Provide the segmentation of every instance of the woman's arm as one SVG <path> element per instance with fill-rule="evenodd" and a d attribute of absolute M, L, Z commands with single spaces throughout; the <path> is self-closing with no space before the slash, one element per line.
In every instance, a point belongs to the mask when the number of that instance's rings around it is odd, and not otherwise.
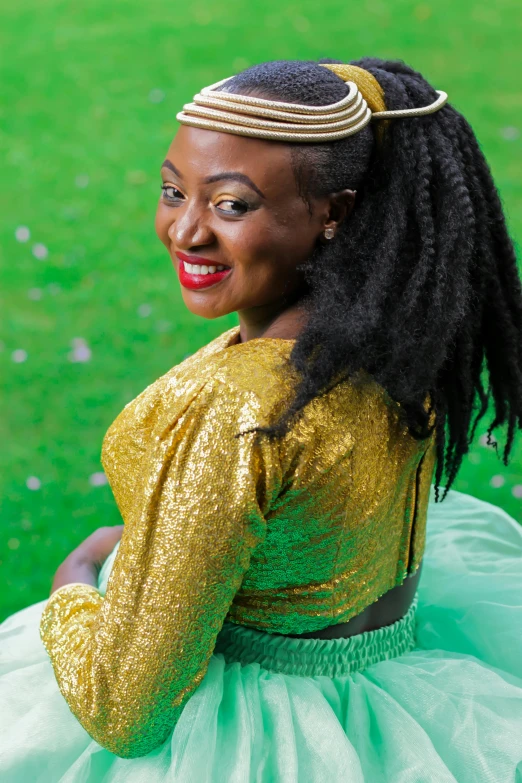
<path fill-rule="evenodd" d="M 144 756 L 167 739 L 188 699 L 203 678 L 226 614 L 249 566 L 251 553 L 265 536 L 265 513 L 277 488 L 277 470 L 269 439 L 252 433 L 236 438 L 236 432 L 255 426 L 256 401 L 234 395 L 217 383 L 201 390 L 197 401 L 153 444 L 141 506 L 125 526 L 104 599 L 91 585 L 67 585 L 54 592 L 44 610 L 40 626 L 42 639 L 52 661 L 59 686 L 72 711 L 92 737 L 104 747 L 124 758 Z"/>

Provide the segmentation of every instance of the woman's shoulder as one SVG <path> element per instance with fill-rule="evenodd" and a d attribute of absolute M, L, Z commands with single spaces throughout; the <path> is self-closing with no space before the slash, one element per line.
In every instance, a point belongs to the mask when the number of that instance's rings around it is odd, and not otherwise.
<path fill-rule="evenodd" d="M 234 389 L 238 392 L 242 391 L 255 393 L 262 397 L 278 389 L 278 394 L 284 394 L 285 389 L 294 384 L 297 376 L 289 361 L 289 357 L 296 340 L 291 340 L 275 338 L 255 338 L 245 342 L 230 345 L 224 353 L 216 373 L 216 379 L 233 385 Z"/>
<path fill-rule="evenodd" d="M 123 412 L 138 407 L 142 410 L 149 407 L 165 406 L 176 401 L 180 401 L 186 393 L 193 393 L 196 388 L 201 387 L 223 361 L 223 352 L 237 337 L 239 327 L 233 327 L 192 353 L 187 354 L 183 360 L 172 367 L 151 383 L 126 405 Z"/>
<path fill-rule="evenodd" d="M 272 401 L 274 397 L 285 397 L 295 385 L 296 375 L 288 360 L 294 341 L 275 338 L 257 338 L 238 344 L 239 327 L 234 327 L 198 350 L 161 377 L 144 392 L 158 396 L 165 402 L 172 402 L 184 396 L 194 397 L 205 388 L 205 397 L 215 397 L 218 404 L 227 396 L 235 404 L 243 404 L 245 397 L 256 398 L 261 406 Z"/>
<path fill-rule="evenodd" d="M 105 436 L 108 441 L 125 436 L 143 441 L 171 429 L 180 417 L 202 415 L 210 408 L 216 408 L 220 416 L 248 422 L 250 427 L 265 426 L 279 417 L 291 403 L 300 377 L 289 359 L 296 341 L 279 338 L 255 338 L 238 344 L 239 327 L 232 327 L 178 364 L 150 385 L 124 408 Z M 349 433 L 353 439 L 359 429 L 383 430 L 393 422 L 397 427 L 398 405 L 391 400 L 381 386 L 362 371 L 356 377 L 341 383 L 306 406 L 302 423 L 298 430 L 304 429 L 300 435 L 310 438 L 314 433 L 324 438 L 326 429 L 335 431 L 337 440 L 340 432 Z"/>
<path fill-rule="evenodd" d="M 220 408 L 223 416 L 234 415 L 236 411 L 250 409 L 250 418 L 259 421 L 263 421 L 276 404 L 291 393 L 290 367 L 287 360 L 291 348 L 290 341 L 274 339 L 260 339 L 236 343 L 240 327 L 233 327 L 186 358 L 144 389 L 140 394 L 126 405 L 108 430 L 105 441 L 131 434 L 141 439 L 157 434 L 172 426 L 180 416 L 214 406 Z"/>

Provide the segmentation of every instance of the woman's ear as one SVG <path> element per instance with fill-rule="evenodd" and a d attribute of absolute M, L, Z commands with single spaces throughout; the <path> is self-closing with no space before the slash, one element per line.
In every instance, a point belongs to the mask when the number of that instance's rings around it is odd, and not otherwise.
<path fill-rule="evenodd" d="M 333 238 L 340 224 L 348 218 L 353 209 L 357 191 L 349 189 L 344 190 L 331 194 L 329 198 L 329 203 L 328 214 L 323 226 L 323 231 L 327 239 Z"/>

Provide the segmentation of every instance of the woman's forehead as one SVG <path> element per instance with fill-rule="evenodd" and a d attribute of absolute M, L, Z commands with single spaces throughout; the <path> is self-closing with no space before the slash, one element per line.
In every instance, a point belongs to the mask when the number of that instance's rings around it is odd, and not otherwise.
<path fill-rule="evenodd" d="M 290 145 L 211 130 L 195 128 L 188 126 L 181 126 L 175 136 L 168 150 L 167 159 L 185 177 L 207 178 L 222 172 L 231 171 L 238 171 L 249 177 L 263 190 L 261 183 L 289 182 L 294 179 L 291 161 Z"/>

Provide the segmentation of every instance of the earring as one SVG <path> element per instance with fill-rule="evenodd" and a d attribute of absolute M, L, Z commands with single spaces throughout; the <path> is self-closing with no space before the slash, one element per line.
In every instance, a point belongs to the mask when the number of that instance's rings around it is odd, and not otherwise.
<path fill-rule="evenodd" d="M 332 228 L 328 228 L 324 231 L 324 235 L 326 239 L 331 239 L 334 237 L 335 233 L 334 229 Z"/>

